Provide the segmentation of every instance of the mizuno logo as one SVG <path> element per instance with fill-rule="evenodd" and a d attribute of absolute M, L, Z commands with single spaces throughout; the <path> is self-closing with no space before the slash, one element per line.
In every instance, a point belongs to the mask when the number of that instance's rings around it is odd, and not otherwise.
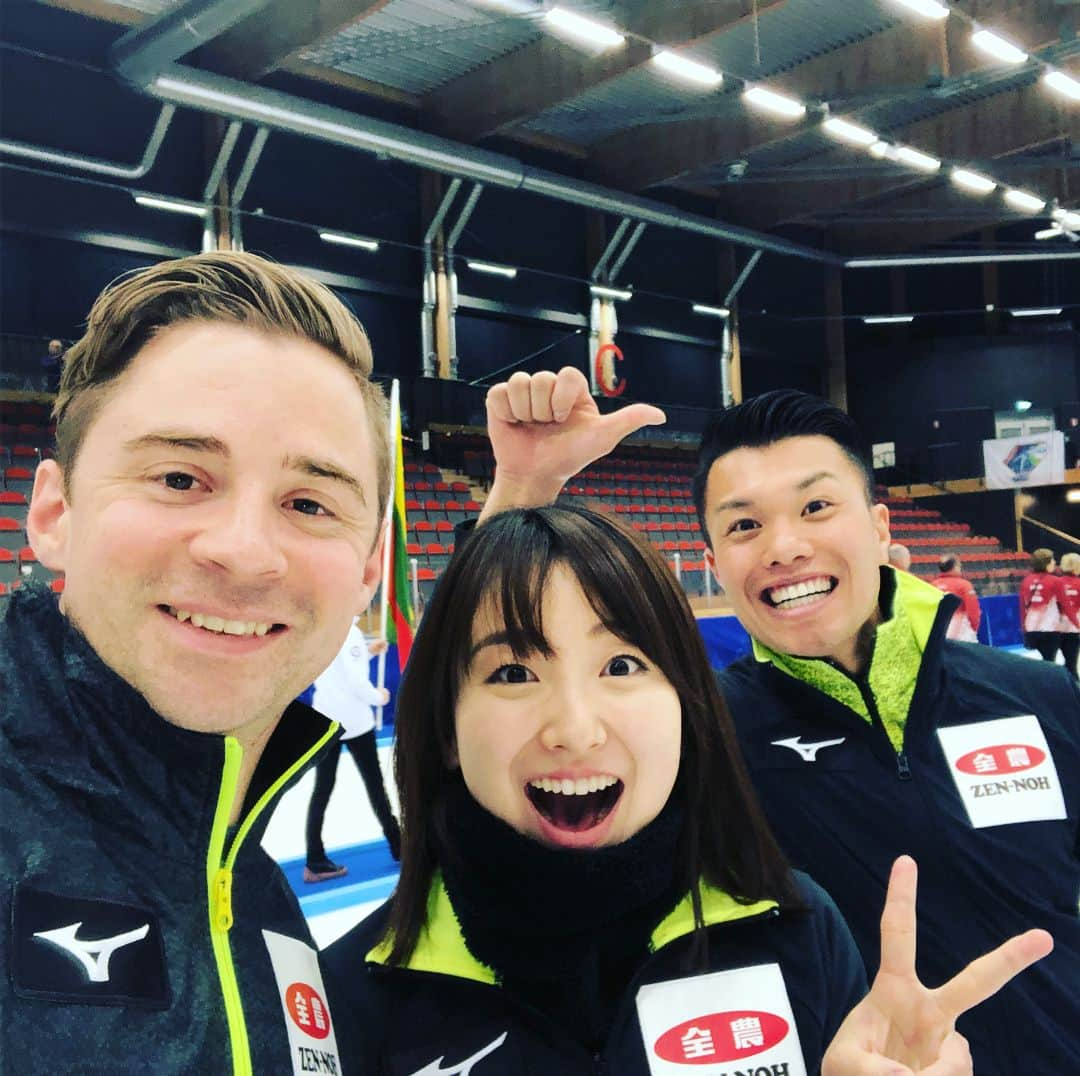
<path fill-rule="evenodd" d="M 782 740 L 771 741 L 772 745 L 786 747 L 798 753 L 805 762 L 815 762 L 818 751 L 824 748 L 843 744 L 846 738 L 842 737 L 837 739 L 803 744 L 799 736 Z"/>
<path fill-rule="evenodd" d="M 143 939 L 149 934 L 149 923 L 131 931 L 111 937 L 95 940 L 78 939 L 76 935 L 83 924 L 79 921 L 53 930 L 34 932 L 33 937 L 62 951 L 78 963 L 85 971 L 90 982 L 109 982 L 109 962 L 113 954 L 119 949 Z"/>
<path fill-rule="evenodd" d="M 412 1076 L 469 1076 L 474 1066 L 485 1057 L 492 1053 L 502 1045 L 508 1036 L 508 1031 L 503 1034 L 469 1057 L 455 1065 L 448 1067 L 443 1067 L 444 1056 L 439 1058 L 412 1074 Z"/>

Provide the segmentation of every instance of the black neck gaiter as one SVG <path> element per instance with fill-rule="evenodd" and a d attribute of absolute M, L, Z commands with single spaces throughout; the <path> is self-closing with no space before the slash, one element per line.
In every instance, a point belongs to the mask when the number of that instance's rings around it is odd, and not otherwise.
<path fill-rule="evenodd" d="M 495 970 L 506 990 L 548 1016 L 592 1051 L 602 1046 L 618 1003 L 637 967 L 647 957 L 652 930 L 685 893 L 688 882 L 675 877 L 676 852 L 684 814 L 676 792 L 654 821 L 622 844 L 587 851 L 552 848 L 521 834 L 479 805 L 459 778 L 449 785 L 437 825 L 436 854 L 448 893 L 472 955 Z"/>

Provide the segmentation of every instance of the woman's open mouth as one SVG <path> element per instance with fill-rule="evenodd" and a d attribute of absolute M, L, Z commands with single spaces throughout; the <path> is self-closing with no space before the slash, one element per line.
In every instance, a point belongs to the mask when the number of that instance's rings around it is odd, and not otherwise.
<path fill-rule="evenodd" d="M 624 790 L 623 782 L 614 776 L 606 775 L 578 779 L 536 778 L 526 785 L 526 796 L 540 815 L 555 829 L 568 833 L 584 833 L 599 826 L 614 810 Z"/>

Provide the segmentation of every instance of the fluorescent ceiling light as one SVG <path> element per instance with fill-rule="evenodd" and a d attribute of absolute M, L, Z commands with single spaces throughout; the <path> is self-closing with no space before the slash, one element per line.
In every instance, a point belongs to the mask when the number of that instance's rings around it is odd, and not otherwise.
<path fill-rule="evenodd" d="M 1072 489 L 1067 491 L 1066 496 L 1066 501 L 1069 503 L 1080 503 L 1080 489 Z"/>
<path fill-rule="evenodd" d="M 907 315 L 893 315 L 863 316 L 862 321 L 866 324 L 892 324 L 909 323 L 914 320 L 914 314 Z"/>
<path fill-rule="evenodd" d="M 1038 308 L 1012 308 L 1009 312 L 1015 317 L 1025 317 L 1056 316 L 1062 314 L 1063 307 L 1040 307 Z"/>
<path fill-rule="evenodd" d="M 1039 230 L 1034 233 L 1035 240 L 1044 240 L 1054 238 L 1065 234 L 1062 228 L 1056 224 L 1047 228 Z"/>
<path fill-rule="evenodd" d="M 668 50 L 662 50 L 653 54 L 652 61 L 657 67 L 678 78 L 709 87 L 715 87 L 722 83 L 723 75 L 712 67 L 687 58 Z"/>
<path fill-rule="evenodd" d="M 879 141 L 878 137 L 873 131 L 838 117 L 831 117 L 823 122 L 823 129 L 831 135 L 851 144 L 868 147 L 875 144 Z"/>
<path fill-rule="evenodd" d="M 625 301 L 632 297 L 632 291 L 627 289 L 620 289 L 598 285 L 590 285 L 590 292 L 595 296 L 599 298 L 607 298 Z"/>
<path fill-rule="evenodd" d="M 895 0 L 900 4 L 917 14 L 927 18 L 938 19 L 946 18 L 950 13 L 949 8 L 935 0 Z"/>
<path fill-rule="evenodd" d="M 624 36 L 610 27 L 582 16 L 563 8 L 554 7 L 546 14 L 545 19 L 550 26 L 566 35 L 590 46 L 606 49 L 622 45 L 625 40 Z"/>
<path fill-rule="evenodd" d="M 1004 62 L 1012 64 L 1018 64 L 1027 60 L 1028 54 L 1014 44 L 1002 37 L 988 30 L 979 30 L 972 35 L 972 43 L 979 49 L 989 55 Z"/>
<path fill-rule="evenodd" d="M 1080 82 L 1060 71 L 1052 70 L 1044 75 L 1043 82 L 1052 89 L 1075 101 L 1080 101 Z"/>
<path fill-rule="evenodd" d="M 1067 210 L 1059 207 L 1054 209 L 1051 214 L 1052 218 L 1061 228 L 1069 230 L 1080 230 L 1080 211 L 1072 210 Z"/>
<path fill-rule="evenodd" d="M 502 276 L 513 280 L 517 274 L 517 268 L 506 266 L 486 262 L 466 259 L 466 263 L 469 268 L 478 272 Z"/>
<path fill-rule="evenodd" d="M 923 266 L 990 263 L 995 262 L 1016 262 L 1069 260 L 1080 259 L 1080 251 L 1062 250 L 1055 251 L 1016 253 L 981 253 L 946 255 L 890 255 L 859 257 L 849 259 L 844 262 L 845 268 L 860 269 L 905 266 Z"/>
<path fill-rule="evenodd" d="M 868 148 L 868 152 L 873 156 L 879 159 L 882 159 L 889 155 L 890 148 L 889 144 L 882 139 L 871 144 Z"/>
<path fill-rule="evenodd" d="M 725 318 L 730 317 L 730 309 L 723 307 L 717 307 L 703 304 L 693 303 L 692 308 L 693 312 L 704 315 Z"/>
<path fill-rule="evenodd" d="M 1016 411 L 1021 412 L 1025 412 L 1031 409 L 1032 405 L 1031 401 L 1019 399 L 1015 401 L 1014 406 Z"/>
<path fill-rule="evenodd" d="M 1045 201 L 1030 193 L 1019 189 L 1008 189 L 1004 196 L 1005 201 L 1012 207 L 1020 211 L 1033 213 L 1041 211 L 1045 205 Z"/>
<path fill-rule="evenodd" d="M 147 207 L 182 214 L 205 218 L 207 213 L 206 207 L 190 203 L 141 195 L 137 195 L 133 197 L 137 204 Z"/>
<path fill-rule="evenodd" d="M 920 171 L 931 172 L 937 171 L 941 166 L 941 160 L 908 146 L 899 146 L 896 150 L 896 159 Z"/>
<path fill-rule="evenodd" d="M 319 231 L 319 236 L 323 241 L 359 248 L 371 252 L 379 250 L 379 243 L 374 240 L 338 233 Z"/>
<path fill-rule="evenodd" d="M 980 194 L 990 193 L 996 186 L 996 181 L 984 175 L 962 168 L 952 168 L 950 175 L 954 184 L 969 191 Z"/>
<path fill-rule="evenodd" d="M 806 106 L 797 100 L 760 86 L 752 86 L 744 90 L 743 98 L 750 103 L 760 108 L 788 118 L 798 118 L 804 115 L 806 111 Z"/>

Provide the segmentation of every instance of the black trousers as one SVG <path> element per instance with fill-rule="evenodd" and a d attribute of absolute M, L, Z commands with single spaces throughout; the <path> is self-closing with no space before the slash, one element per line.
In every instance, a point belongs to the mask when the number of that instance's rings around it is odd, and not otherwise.
<path fill-rule="evenodd" d="M 375 729 L 343 741 L 358 769 L 366 790 L 369 801 L 395 858 L 400 856 L 400 829 L 389 802 L 378 760 Z M 322 837 L 322 830 L 326 809 L 336 781 L 339 751 L 331 749 L 316 766 L 314 788 L 308 808 L 306 830 L 307 860 L 309 865 L 326 858 Z"/>
<path fill-rule="evenodd" d="M 1064 658 L 1066 668 L 1078 679 L 1080 679 L 1080 671 L 1077 666 L 1080 653 L 1080 633 L 1063 632 L 1059 633 L 1060 648 Z"/>
<path fill-rule="evenodd" d="M 1057 632 L 1027 632 L 1023 635 L 1026 648 L 1036 650 L 1045 661 L 1054 662 L 1060 645 L 1061 634 Z"/>

